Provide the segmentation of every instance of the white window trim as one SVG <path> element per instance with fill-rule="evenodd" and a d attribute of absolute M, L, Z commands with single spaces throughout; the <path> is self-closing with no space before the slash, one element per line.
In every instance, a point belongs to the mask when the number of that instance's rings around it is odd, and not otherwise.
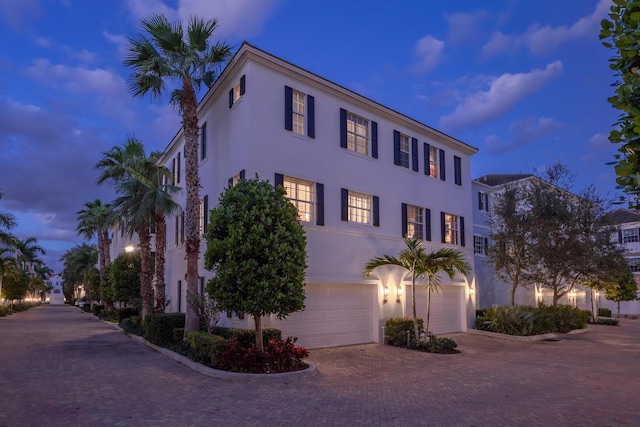
<path fill-rule="evenodd" d="M 348 190 L 347 202 L 348 212 L 348 221 L 351 223 L 368 225 L 372 225 L 373 207 L 372 195 L 351 190 Z M 352 204 L 353 199 L 357 199 L 361 200 L 363 205 L 365 204 L 368 206 L 357 206 L 361 203 Z M 361 221 L 356 219 L 360 216 L 367 216 L 367 221 Z"/>
<path fill-rule="evenodd" d="M 416 238 L 424 239 L 424 208 L 417 206 L 407 204 L 407 219 L 406 217 L 407 224 L 407 238 Z M 414 228 L 419 230 L 420 236 L 416 236 L 415 233 L 410 233 L 410 225 L 418 226 Z M 421 222 L 416 221 L 416 216 L 420 216 Z M 414 216 L 411 215 L 411 210 L 414 210 Z M 418 215 L 415 214 L 417 210 Z"/>
<path fill-rule="evenodd" d="M 288 183 L 294 184 L 296 185 L 297 195 L 286 195 L 287 199 L 295 206 L 298 211 L 298 217 L 301 222 L 312 223 L 314 219 L 314 210 L 316 201 L 314 191 L 315 186 L 313 182 L 285 175 L 283 179 L 283 186 L 286 192 L 289 186 Z M 299 198 L 299 185 L 309 186 L 308 187 L 309 200 Z M 300 207 L 302 206 L 306 206 L 310 209 L 301 212 Z M 306 213 L 307 218 L 303 217 Z"/>
<path fill-rule="evenodd" d="M 446 244 L 459 245 L 459 233 L 460 229 L 459 216 L 445 212 L 445 240 L 444 238 Z M 447 239 L 447 236 L 452 236 L 452 239 Z"/>
<path fill-rule="evenodd" d="M 365 156 L 371 156 L 371 121 L 363 117 L 347 111 L 347 150 Z M 364 138 L 366 141 L 364 145 L 365 151 L 364 153 L 358 151 L 358 147 L 363 145 L 357 145 L 358 138 Z M 359 125 L 365 128 L 365 136 L 357 132 L 358 126 Z M 354 130 L 350 132 L 349 125 L 352 122 Z M 351 135 L 354 140 L 353 147 L 351 146 L 350 137 Z M 365 122 L 360 124 L 359 121 Z"/>

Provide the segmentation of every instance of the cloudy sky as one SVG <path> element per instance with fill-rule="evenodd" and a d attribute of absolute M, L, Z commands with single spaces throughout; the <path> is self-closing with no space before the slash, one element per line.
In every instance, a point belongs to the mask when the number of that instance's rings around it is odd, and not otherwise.
<path fill-rule="evenodd" d="M 616 193 L 613 167 L 605 165 L 616 151 L 606 138 L 617 115 L 606 100 L 612 93 L 613 76 L 606 61 L 614 53 L 604 48 L 598 38 L 600 20 L 606 16 L 612 0 L 493 0 L 489 1 L 355 0 L 0 0 L 0 118 L 0 209 L 14 213 L 18 219 L 17 237 L 35 236 L 48 253 L 44 261 L 56 271 L 61 271 L 60 254 L 83 241 L 76 234 L 76 212 L 95 197 L 107 202 L 113 199 L 112 189 L 95 185 L 97 174 L 93 167 L 103 153 L 132 134 L 141 139 L 150 151 L 163 149 L 180 126 L 178 116 L 163 100 L 132 99 L 126 87 L 128 71 L 122 64 L 127 37 L 138 33 L 140 19 L 160 11 L 174 22 L 195 14 L 205 18 L 218 17 L 220 24 L 218 36 L 237 48 L 245 40 L 258 47 L 401 112 L 480 149 L 472 159 L 473 178 L 489 173 L 529 173 L 561 160 L 577 174 L 577 187 L 592 183 L 613 197 Z"/>

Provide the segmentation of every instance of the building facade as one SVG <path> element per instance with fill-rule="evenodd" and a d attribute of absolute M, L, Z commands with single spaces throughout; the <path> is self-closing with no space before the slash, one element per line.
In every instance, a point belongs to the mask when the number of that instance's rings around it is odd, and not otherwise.
<path fill-rule="evenodd" d="M 336 84 L 245 43 L 241 47 L 214 85 L 200 102 L 198 112 L 200 131 L 199 163 L 201 208 L 200 229 L 206 231 L 209 210 L 216 205 L 220 194 L 240 179 L 258 177 L 284 187 L 290 200 L 297 208 L 307 236 L 306 309 L 283 320 L 265 318 L 262 325 L 280 328 L 285 336 L 298 336 L 298 344 L 311 348 L 382 341 L 382 327 L 386 319 L 410 314 L 410 282 L 394 271 L 381 271 L 377 278 L 364 278 L 363 267 L 371 258 L 385 254 L 396 255 L 404 248 L 403 236 L 422 237 L 427 252 L 445 247 L 460 249 L 472 266 L 473 255 L 470 159 L 477 149 Z M 463 331 L 472 324 L 475 312 L 473 277 L 458 277 L 452 282 L 442 279 L 442 289 L 432 302 L 431 328 L 434 333 Z M 182 215 L 167 219 L 167 295 L 170 300 L 168 311 L 185 312 L 186 306 L 184 223 Z M 172 170 L 175 185 L 184 187 L 184 137 L 181 130 L 169 143 L 159 163 Z M 223 326 L 253 328 L 252 320 L 240 313 L 227 313 L 222 316 Z M 426 299 L 421 286 L 417 299 L 420 317 L 425 315 Z M 200 291 L 213 273 L 206 271 L 200 258 Z M 174 199 L 184 207 L 187 191 L 183 191 Z M 205 252 L 207 242 L 201 241 L 201 253 Z"/>

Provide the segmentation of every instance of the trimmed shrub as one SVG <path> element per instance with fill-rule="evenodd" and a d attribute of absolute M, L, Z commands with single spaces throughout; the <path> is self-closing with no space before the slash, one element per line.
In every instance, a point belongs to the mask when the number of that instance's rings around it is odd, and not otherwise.
<path fill-rule="evenodd" d="M 412 342 L 412 348 L 417 350 L 422 351 L 433 353 L 451 354 L 460 352 L 455 348 L 457 348 L 457 343 L 453 340 L 449 338 L 443 337 L 438 337 L 430 333 L 428 335 L 428 341 L 416 341 Z"/>
<path fill-rule="evenodd" d="M 117 317 L 118 323 L 120 324 L 122 323 L 124 319 L 134 316 L 139 316 L 139 312 L 138 308 L 134 307 L 122 307 L 124 308 L 119 308 L 115 310 Z"/>
<path fill-rule="evenodd" d="M 103 305 L 95 304 L 97 305 L 93 305 L 92 309 L 92 313 L 96 316 L 97 316 L 104 310 L 105 306 Z"/>
<path fill-rule="evenodd" d="M 241 346 L 248 348 L 255 344 L 255 330 L 240 329 L 236 328 L 214 327 L 211 333 L 222 337 L 229 340 L 235 337 Z M 273 328 L 262 329 L 263 339 L 263 344 L 273 339 L 280 340 L 282 339 L 282 333 L 279 329 Z"/>
<path fill-rule="evenodd" d="M 84 312 L 91 313 L 91 308 L 89 303 L 87 303 L 83 305 L 82 309 Z"/>
<path fill-rule="evenodd" d="M 176 343 L 182 341 L 184 338 L 184 334 L 185 332 L 184 327 L 179 327 L 181 328 L 174 328 L 173 331 L 173 342 Z"/>
<path fill-rule="evenodd" d="M 185 321 L 185 313 L 153 313 L 146 316 L 143 324 L 145 333 L 144 335 L 146 340 L 156 345 L 165 346 L 174 342 L 173 337 L 173 330 L 176 328 L 180 328 L 184 327 Z"/>
<path fill-rule="evenodd" d="M 385 343 L 394 346 L 406 347 L 407 343 L 406 331 L 410 331 L 410 342 L 416 341 L 416 339 L 414 331 L 413 318 L 405 317 L 403 318 L 391 318 L 386 321 L 385 326 Z M 419 334 L 424 333 L 423 319 L 417 318 Z"/>
<path fill-rule="evenodd" d="M 120 325 L 124 332 L 130 334 L 141 336 L 145 335 L 144 334 L 144 329 L 142 325 L 142 319 L 138 316 L 132 316 L 123 320 Z"/>
<path fill-rule="evenodd" d="M 599 308 L 598 311 L 598 316 L 607 317 L 611 317 L 612 313 L 610 309 L 606 308 Z"/>
<path fill-rule="evenodd" d="M 218 353 L 217 362 L 219 368 L 225 370 L 235 372 L 262 373 L 269 373 L 286 372 L 298 370 L 306 368 L 308 365 L 301 360 L 309 355 L 307 350 L 294 344 L 295 340 L 290 337 L 285 340 L 280 340 L 272 339 L 265 343 L 263 352 L 260 352 L 255 345 L 248 348 L 243 346 L 236 338 L 231 338 L 224 346 L 222 350 Z"/>
<path fill-rule="evenodd" d="M 510 307 L 502 306 L 485 309 L 483 316 L 477 318 L 475 323 L 476 329 L 512 335 L 525 336 L 554 332 L 565 333 L 572 330 L 585 328 L 591 312 L 567 305 L 547 306 L 541 304 L 537 307 L 521 306 Z"/>
<path fill-rule="evenodd" d="M 13 312 L 9 306 L 0 306 L 0 317 L 4 317 L 13 313 Z"/>
<path fill-rule="evenodd" d="M 595 324 L 606 325 L 618 326 L 619 325 L 619 321 L 618 319 L 604 318 L 598 318 L 598 319 L 595 323 L 594 321 Z"/>
<path fill-rule="evenodd" d="M 218 368 L 217 359 L 218 355 L 226 344 L 226 340 L 222 337 L 216 335 L 212 335 L 207 332 L 201 331 L 192 331 L 186 333 L 186 339 L 193 353 L 193 357 L 195 361 L 211 367 Z"/>

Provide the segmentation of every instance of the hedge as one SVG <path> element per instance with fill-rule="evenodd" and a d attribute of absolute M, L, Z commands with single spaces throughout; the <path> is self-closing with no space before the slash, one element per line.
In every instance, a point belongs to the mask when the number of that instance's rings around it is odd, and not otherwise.
<path fill-rule="evenodd" d="M 185 313 L 154 313 L 146 316 L 145 315 L 144 322 L 145 339 L 153 344 L 161 346 L 166 346 L 173 343 L 174 341 L 173 337 L 174 329 L 184 327 L 185 321 Z"/>

